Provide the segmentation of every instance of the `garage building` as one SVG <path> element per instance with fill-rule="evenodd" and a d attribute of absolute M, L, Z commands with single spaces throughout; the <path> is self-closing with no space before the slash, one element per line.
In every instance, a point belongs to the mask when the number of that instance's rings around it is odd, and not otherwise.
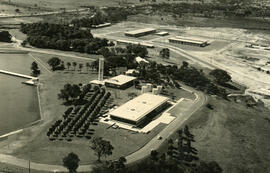
<path fill-rule="evenodd" d="M 204 47 L 208 45 L 209 45 L 209 41 L 196 38 L 185 37 L 177 36 L 176 37 L 170 38 L 169 37 L 169 42 L 172 43 L 182 44 L 187 45 L 195 46 Z"/>
<path fill-rule="evenodd" d="M 154 114 L 159 112 L 168 106 L 167 100 L 168 102 L 169 98 L 162 96 L 158 95 L 154 95 L 150 93 L 145 93 L 133 99 L 122 105 L 118 108 L 109 113 L 111 114 L 110 115 L 111 119 L 119 121 L 137 126 L 144 123 L 146 120 Z"/>
<path fill-rule="evenodd" d="M 152 28 L 143 28 L 145 29 L 141 29 L 125 32 L 125 35 L 131 37 L 138 37 L 143 36 L 153 33 L 157 32 L 156 31 L 156 29 Z"/>

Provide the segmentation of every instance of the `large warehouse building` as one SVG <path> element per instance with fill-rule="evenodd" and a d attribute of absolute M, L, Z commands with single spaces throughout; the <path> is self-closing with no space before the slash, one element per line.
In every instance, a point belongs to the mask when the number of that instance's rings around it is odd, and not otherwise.
<path fill-rule="evenodd" d="M 124 89 L 129 87 L 133 85 L 133 81 L 137 78 L 136 77 L 124 75 L 120 75 L 113 77 L 109 79 L 107 79 L 103 82 L 105 82 L 105 86 L 111 87 L 114 88 Z"/>
<path fill-rule="evenodd" d="M 177 37 L 169 38 L 169 42 L 172 43 L 182 44 L 194 46 L 204 47 L 208 45 L 209 45 L 209 41 L 201 39 L 195 38 L 186 37 L 176 36 Z"/>
<path fill-rule="evenodd" d="M 111 119 L 119 121 L 137 126 L 143 123 L 149 117 L 165 108 L 168 104 L 167 102 L 169 98 L 162 96 L 158 95 L 154 95 L 150 93 L 145 93 L 129 101 L 118 108 L 109 113 L 111 114 L 110 115 Z"/>
<path fill-rule="evenodd" d="M 146 35 L 153 33 L 157 32 L 156 31 L 156 29 L 150 28 L 143 28 L 145 29 L 140 29 L 131 31 L 125 32 L 125 35 L 131 37 L 138 37 Z"/>

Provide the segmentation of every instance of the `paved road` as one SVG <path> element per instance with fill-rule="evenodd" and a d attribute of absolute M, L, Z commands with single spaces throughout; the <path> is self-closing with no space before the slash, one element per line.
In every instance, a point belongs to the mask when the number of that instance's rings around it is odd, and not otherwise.
<path fill-rule="evenodd" d="M 200 109 L 207 101 L 207 97 L 202 93 L 201 92 L 197 92 L 196 94 L 195 92 L 196 98 L 194 101 L 188 100 L 185 101 L 190 102 L 190 107 L 186 108 L 186 110 L 179 115 L 174 121 L 167 126 L 155 137 L 148 143 L 140 149 L 131 154 L 127 156 L 126 155 L 127 163 L 128 164 L 137 161 L 146 157 L 150 154 L 151 149 L 158 149 L 161 145 L 164 142 L 176 131 L 177 131 L 180 126 L 194 113 Z M 20 159 L 10 155 L 0 154 L 0 162 L 5 163 L 28 169 L 29 167 L 29 161 L 22 159 Z M 43 164 L 32 162 L 30 164 L 31 169 L 43 171 L 56 172 L 67 172 L 66 168 L 60 165 L 55 165 Z M 78 172 L 82 172 L 91 171 L 93 167 L 93 165 L 80 165 L 78 169 Z M 163 139 L 161 140 L 157 140 L 158 135 L 163 137 Z M 190 91 L 196 91 L 191 88 L 185 88 Z"/>
<path fill-rule="evenodd" d="M 137 151 L 131 154 L 126 157 L 127 161 L 127 164 L 140 160 L 148 156 L 149 155 L 151 150 L 156 150 L 160 147 L 162 143 L 167 142 L 167 139 L 175 132 L 176 132 L 183 123 L 192 116 L 192 114 L 199 110 L 202 106 L 206 104 L 207 100 L 207 98 L 203 93 L 197 92 L 199 93 L 195 93 L 197 97 L 194 101 L 191 101 L 185 100 L 191 103 L 189 108 L 188 108 L 183 112 L 178 115 L 176 119 L 163 129 L 160 133 L 149 142 L 143 147 Z M 163 140 L 159 140 L 158 141 L 157 136 L 161 136 Z"/>
<path fill-rule="evenodd" d="M 144 158 L 147 157 L 152 149 L 157 150 L 175 131 L 177 131 L 180 126 L 194 113 L 200 109 L 207 101 L 207 97 L 203 93 L 195 91 L 195 90 L 189 87 L 185 87 L 186 90 L 188 90 L 196 95 L 196 99 L 192 101 L 188 100 L 185 101 L 190 102 L 190 106 L 183 112 L 179 114 L 176 119 L 168 125 L 155 137 L 148 143 L 140 149 L 131 154 L 126 157 L 128 165 L 129 164 Z M 24 168 L 29 169 L 29 161 L 22 159 L 20 159 L 10 155 L 0 154 L 0 162 L 18 166 Z M 30 164 L 31 169 L 43 171 L 56 172 L 67 172 L 66 168 L 60 165 L 55 165 L 43 164 L 32 162 Z M 64 56 L 68 56 L 74 58 L 82 58 L 75 55 L 71 55 L 63 53 L 55 52 L 50 50 L 46 50 L 27 48 L 22 47 L 18 44 L 14 46 L 20 49 L 31 52 L 37 52 L 41 53 L 54 54 Z M 80 165 L 77 172 L 82 172 L 91 171 L 94 165 Z M 164 138 L 161 140 L 157 140 L 158 135 Z M 82 59 L 88 59 L 87 57 Z"/>

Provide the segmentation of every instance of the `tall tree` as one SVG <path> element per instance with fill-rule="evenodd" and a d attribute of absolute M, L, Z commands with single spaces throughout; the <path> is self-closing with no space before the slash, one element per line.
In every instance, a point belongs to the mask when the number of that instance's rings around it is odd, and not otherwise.
<path fill-rule="evenodd" d="M 69 171 L 69 173 L 76 173 L 77 167 L 78 169 L 80 159 L 79 158 L 76 154 L 72 153 L 70 153 L 65 157 L 63 159 L 63 166 L 67 168 Z"/>
<path fill-rule="evenodd" d="M 167 48 L 163 48 L 160 52 L 160 56 L 163 58 L 168 59 L 170 56 L 170 50 Z"/>
<path fill-rule="evenodd" d="M 72 64 L 74 68 L 74 72 L 76 69 L 77 63 L 75 62 L 72 63 Z"/>
<path fill-rule="evenodd" d="M 87 71 L 89 71 L 90 65 L 90 63 L 88 61 L 86 64 Z"/>
<path fill-rule="evenodd" d="M 84 65 L 80 63 L 79 66 L 80 71 L 82 71 L 83 66 Z"/>
<path fill-rule="evenodd" d="M 68 71 L 71 65 L 71 63 L 69 62 L 66 63 L 68 69 Z"/>
<path fill-rule="evenodd" d="M 11 38 L 12 38 L 11 34 L 7 31 L 1 31 L 0 34 L 0 42 L 11 42 Z"/>
<path fill-rule="evenodd" d="M 60 66 L 62 61 L 57 57 L 51 57 L 53 58 L 49 59 L 47 63 L 51 66 L 52 70 L 54 71 Z"/>
<path fill-rule="evenodd" d="M 111 155 L 112 155 L 112 151 L 114 148 L 109 141 L 104 140 L 102 137 L 94 137 L 94 138 L 91 142 L 91 146 L 90 146 L 92 150 L 94 150 L 95 153 L 98 158 L 99 163 L 101 160 L 99 159 L 103 156 L 104 157 Z"/>
<path fill-rule="evenodd" d="M 32 75 L 36 77 L 37 76 L 40 74 L 40 70 L 37 63 L 34 61 L 31 65 Z"/>

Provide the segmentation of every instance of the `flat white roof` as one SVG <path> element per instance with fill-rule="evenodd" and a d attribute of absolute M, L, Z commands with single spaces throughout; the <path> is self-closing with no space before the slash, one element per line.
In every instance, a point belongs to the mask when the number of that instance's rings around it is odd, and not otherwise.
<path fill-rule="evenodd" d="M 170 33 L 163 31 L 162 31 L 155 34 L 158 35 L 166 35 Z"/>
<path fill-rule="evenodd" d="M 146 115 L 151 112 L 158 107 L 169 100 L 169 98 L 162 96 L 158 95 L 154 95 L 150 93 L 145 93 L 133 99 L 122 105 L 118 108 L 109 113 L 111 114 L 110 115 L 121 118 L 133 121 L 137 121 L 144 117 Z"/>
<path fill-rule="evenodd" d="M 125 34 L 129 34 L 133 35 L 146 32 L 155 31 L 157 30 L 153 28 L 142 28 L 144 29 L 140 29 L 131 31 L 125 32 Z"/>
<path fill-rule="evenodd" d="M 136 79 L 136 77 L 124 75 L 119 75 L 114 77 L 113 77 L 109 79 L 106 79 L 105 82 L 118 85 L 122 85 L 126 83 Z"/>
<path fill-rule="evenodd" d="M 209 42 L 207 41 L 209 40 L 198 39 L 200 38 L 189 37 L 175 36 L 177 37 L 169 38 L 169 40 L 172 40 L 181 41 L 194 43 L 201 44 Z"/>

